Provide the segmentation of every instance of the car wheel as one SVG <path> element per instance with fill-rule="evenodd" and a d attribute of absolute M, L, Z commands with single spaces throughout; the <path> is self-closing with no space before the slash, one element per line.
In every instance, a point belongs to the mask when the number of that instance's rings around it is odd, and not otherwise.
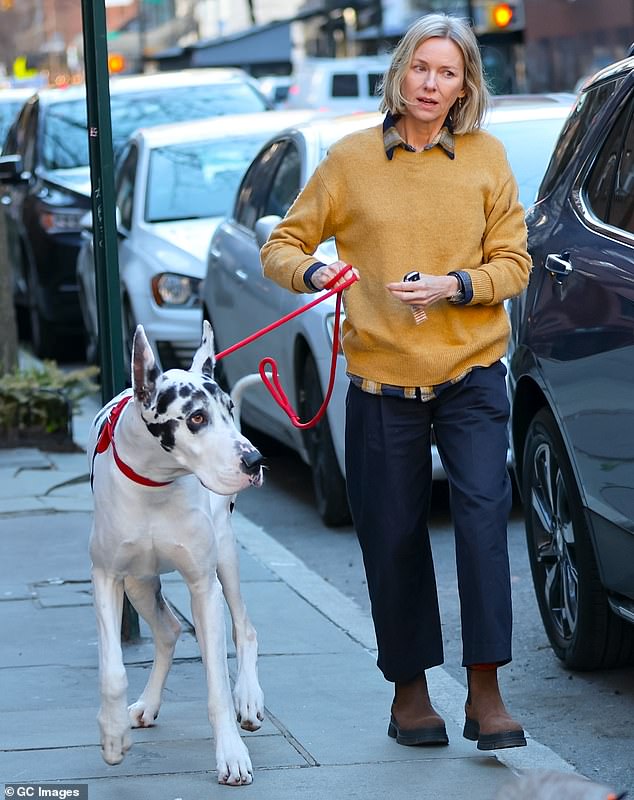
<path fill-rule="evenodd" d="M 589 530 L 586 521 L 579 491 L 556 421 L 549 409 L 542 409 L 535 415 L 528 429 L 523 456 L 523 491 L 528 552 L 536 595 L 544 627 L 555 654 L 571 669 L 584 670 L 607 668 L 630 663 L 632 652 L 632 630 L 610 610 L 606 593 L 601 583 Z"/>
<path fill-rule="evenodd" d="M 332 439 L 328 418 L 326 414 L 317 425 L 303 432 L 305 444 L 309 457 L 318 512 L 326 526 L 335 527 L 350 524 L 351 518 L 347 497 L 345 480 L 339 467 Z M 304 364 L 301 380 L 300 403 L 300 416 L 303 421 L 310 419 L 316 414 L 323 402 L 323 396 L 316 364 L 312 357 L 308 356 Z"/>

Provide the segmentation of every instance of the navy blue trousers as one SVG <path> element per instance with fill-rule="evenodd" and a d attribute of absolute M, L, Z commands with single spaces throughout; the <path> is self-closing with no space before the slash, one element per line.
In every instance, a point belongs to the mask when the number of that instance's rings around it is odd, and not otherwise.
<path fill-rule="evenodd" d="M 510 577 L 507 543 L 507 523 L 512 501 L 510 480 L 506 466 L 509 407 L 505 383 L 506 367 L 499 361 L 489 367 L 473 369 L 462 381 L 441 391 L 438 397 L 428 402 L 366 393 L 351 383 L 346 400 L 346 478 L 353 520 L 362 551 L 378 646 L 378 665 L 388 681 L 407 681 L 426 669 L 443 663 L 443 646 L 435 574 L 427 524 L 431 492 L 431 427 L 449 483 L 454 526 L 464 665 L 510 661 L 512 620 Z"/>

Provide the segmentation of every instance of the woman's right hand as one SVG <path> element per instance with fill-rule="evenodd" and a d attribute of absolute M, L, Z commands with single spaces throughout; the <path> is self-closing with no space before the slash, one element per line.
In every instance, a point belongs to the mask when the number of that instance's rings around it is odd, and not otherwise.
<path fill-rule="evenodd" d="M 319 268 L 311 276 L 311 283 L 319 290 L 323 289 L 337 274 L 347 266 L 348 268 L 346 271 L 331 288 L 337 288 L 354 275 L 358 278 L 360 277 L 357 269 L 340 260 Z"/>

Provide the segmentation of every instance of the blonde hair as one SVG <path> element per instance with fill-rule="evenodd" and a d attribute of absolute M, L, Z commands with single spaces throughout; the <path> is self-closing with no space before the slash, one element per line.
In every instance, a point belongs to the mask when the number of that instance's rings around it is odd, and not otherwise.
<path fill-rule="evenodd" d="M 453 131 L 457 134 L 467 133 L 480 127 L 490 103 L 490 95 L 485 79 L 477 40 L 471 28 L 465 20 L 445 14 L 430 14 L 422 17 L 412 24 L 394 50 L 390 65 L 385 73 L 380 89 L 382 96 L 380 107 L 381 111 L 399 115 L 407 114 L 407 105 L 401 91 L 402 84 L 416 51 L 421 44 L 428 39 L 436 37 L 449 39 L 455 43 L 461 51 L 464 62 L 464 97 L 456 101 L 450 112 Z"/>

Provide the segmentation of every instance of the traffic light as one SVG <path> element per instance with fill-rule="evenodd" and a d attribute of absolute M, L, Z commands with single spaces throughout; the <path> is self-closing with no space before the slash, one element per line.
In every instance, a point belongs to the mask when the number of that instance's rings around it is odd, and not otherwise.
<path fill-rule="evenodd" d="M 113 53 L 108 55 L 108 70 L 110 74 L 116 74 L 120 73 L 124 71 L 126 67 L 126 62 L 125 57 L 121 54 L 117 53 Z"/>
<path fill-rule="evenodd" d="M 502 34 L 521 31 L 525 28 L 524 7 L 524 0 L 508 0 L 501 2 L 497 0 L 472 0 L 474 30 L 477 35 L 498 33 Z"/>
<path fill-rule="evenodd" d="M 502 29 L 507 28 L 512 23 L 514 15 L 514 8 L 508 3 L 504 2 L 495 4 L 492 8 L 491 11 L 492 22 L 495 27 Z"/>

